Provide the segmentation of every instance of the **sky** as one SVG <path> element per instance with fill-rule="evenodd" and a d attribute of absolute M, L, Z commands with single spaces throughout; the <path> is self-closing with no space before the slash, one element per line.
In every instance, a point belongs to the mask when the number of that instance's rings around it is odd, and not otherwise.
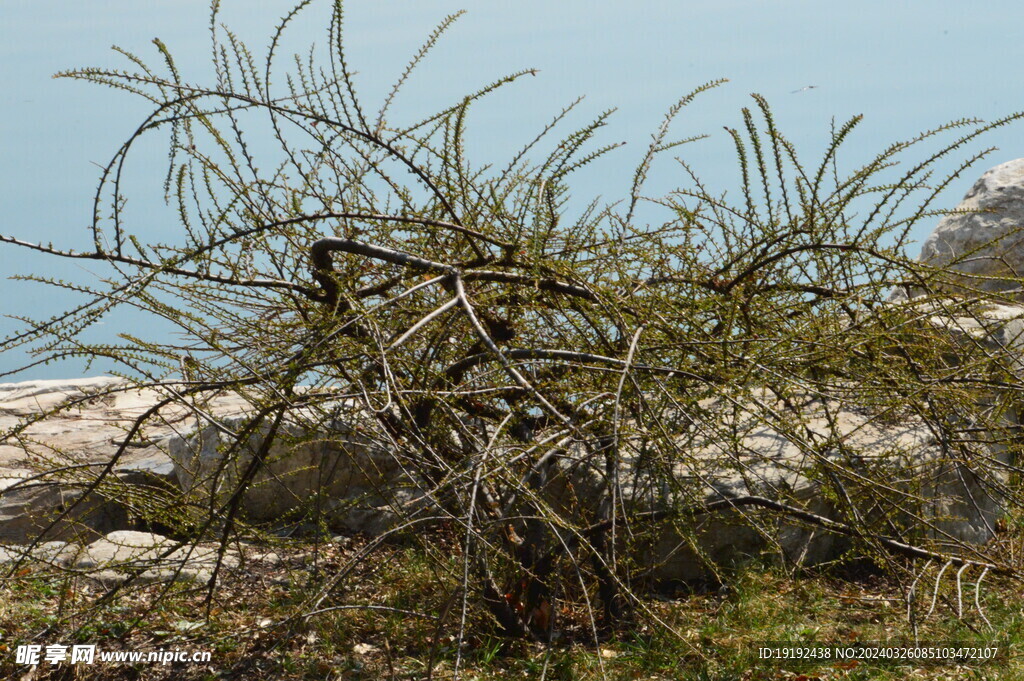
<path fill-rule="evenodd" d="M 1024 109 L 1024 90 L 1018 74 L 1024 59 L 1024 4 L 1002 0 L 974 4 L 956 0 L 865 0 L 841 3 L 827 0 L 518 0 L 514 2 L 455 0 L 349 0 L 346 4 L 346 40 L 361 95 L 373 110 L 434 26 L 453 11 L 468 10 L 417 71 L 393 107 L 396 120 L 415 121 L 507 73 L 536 67 L 538 74 L 513 85 L 473 110 L 470 151 L 480 164 L 505 160 L 566 104 L 585 95 L 575 122 L 582 124 L 609 108 L 618 109 L 598 141 L 627 143 L 579 178 L 573 191 L 585 198 L 598 194 L 610 200 L 627 194 L 631 173 L 667 108 L 681 95 L 710 80 L 728 77 L 729 83 L 699 98 L 674 124 L 677 137 L 708 133 L 712 139 L 682 148 L 680 155 L 714 186 L 734 187 L 737 168 L 722 126 L 739 126 L 741 106 L 751 106 L 750 93 L 762 93 L 774 108 L 778 127 L 812 160 L 826 145 L 831 124 L 861 113 L 865 117 L 841 158 L 852 167 L 866 161 L 891 143 L 952 120 L 968 117 L 990 120 Z M 150 110 L 139 98 L 86 83 L 51 77 L 59 71 L 80 66 L 129 67 L 110 47 L 115 44 L 156 63 L 152 39 L 158 37 L 171 49 L 187 81 L 213 82 L 209 53 L 209 3 L 205 0 L 4 0 L 0 16 L 0 201 L 0 234 L 82 250 L 91 247 L 88 226 L 99 169 Z M 75 300 L 58 290 L 6 277 L 31 274 L 86 282 L 96 269 L 0 245 L 0 315 L 47 317 Z M 166 240 L 176 226 L 158 203 L 167 150 L 156 140 L 140 148 L 129 167 L 135 194 L 128 196 L 135 233 Z M 293 5 L 289 0 L 223 0 L 221 19 L 258 52 L 266 45 L 277 19 Z M 1024 155 L 1024 129 L 1018 124 L 989 135 L 976 149 L 994 145 L 1000 148 L 940 197 L 937 206 L 952 208 L 984 169 Z M 299 17 L 290 47 L 305 49 L 310 41 L 324 43 L 330 2 L 320 1 Z M 33 369 L 0 381 L 102 374 L 105 366 L 66 362 Z M 92 339 L 115 341 L 116 334 L 149 323 L 131 312 L 110 318 L 93 332 Z M 18 350 L 0 355 L 0 374 L 26 361 Z M 21 322 L 0 317 L 0 337 L 19 329 Z M 677 178 L 668 167 L 656 179 L 670 190 Z M 922 242 L 932 226 L 924 224 L 914 238 Z"/>

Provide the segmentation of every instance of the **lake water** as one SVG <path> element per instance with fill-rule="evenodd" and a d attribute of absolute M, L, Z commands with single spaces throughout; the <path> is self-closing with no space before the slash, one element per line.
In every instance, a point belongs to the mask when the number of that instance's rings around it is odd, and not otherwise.
<path fill-rule="evenodd" d="M 864 113 L 865 120 L 842 158 L 853 167 L 892 142 L 962 116 L 992 119 L 1024 108 L 1019 72 L 1024 60 L 1024 7 L 1012 2 L 967 3 L 950 1 L 836 3 L 804 0 L 622 1 L 584 2 L 580 0 L 461 3 L 435 0 L 347 2 L 347 41 L 363 96 L 373 109 L 437 21 L 466 4 L 469 10 L 420 69 L 395 104 L 395 119 L 413 121 L 510 71 L 535 67 L 541 71 L 474 109 L 471 151 L 479 163 L 503 160 L 578 94 L 588 96 L 575 123 L 615 106 L 619 109 L 600 141 L 629 143 L 578 179 L 575 195 L 617 198 L 627 193 L 631 171 L 667 107 L 681 94 L 708 80 L 725 76 L 731 83 L 699 99 L 675 124 L 679 137 L 708 132 L 714 138 L 680 152 L 714 186 L 734 186 L 736 170 L 722 125 L 739 126 L 739 107 L 750 105 L 749 92 L 763 93 L 775 108 L 778 126 L 813 160 L 826 143 L 830 121 Z M 108 49 L 113 43 L 158 62 L 151 38 L 160 37 L 172 50 L 187 80 L 210 82 L 208 3 L 194 0 L 127 1 L 5 0 L 0 15 L 0 79 L 5 103 L 0 109 L 0 195 L 3 208 L 0 234 L 82 250 L 88 249 L 92 197 L 99 169 L 149 111 L 136 97 L 88 84 L 50 77 L 60 69 L 89 65 L 129 68 L 124 59 Z M 160 209 L 158 198 L 166 151 L 156 141 L 137 150 L 127 211 L 137 234 L 167 241 L 176 233 L 173 215 Z M 223 19 L 257 50 L 266 45 L 276 18 L 291 6 L 291 2 L 224 0 Z M 41 316 L 57 313 L 73 299 L 42 286 L 0 279 L 0 314 Z M 87 281 L 89 263 L 61 261 L 2 246 L 0 269 L 5 276 L 34 274 Z M 952 207 L 984 168 L 1024 155 L 1024 135 L 1019 125 L 989 136 L 983 145 L 1001 148 L 941 197 L 939 205 Z M 326 40 L 324 20 L 330 4 L 321 1 L 299 19 L 293 45 Z M 83 365 L 72 362 L 40 367 L 0 381 L 78 375 Z M 131 313 L 113 317 L 91 335 L 105 342 L 143 322 Z M 668 189 L 682 177 L 669 167 L 657 172 L 656 188 Z M 26 361 L 19 351 L 0 355 L 0 374 Z M 5 336 L 20 325 L 4 318 L 0 331 Z M 931 225 L 914 235 L 921 240 Z"/>

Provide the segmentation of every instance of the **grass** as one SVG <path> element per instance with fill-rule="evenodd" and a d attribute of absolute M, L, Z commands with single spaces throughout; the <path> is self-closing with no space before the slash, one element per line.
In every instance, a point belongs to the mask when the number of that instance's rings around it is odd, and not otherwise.
<path fill-rule="evenodd" d="M 359 537 L 320 545 L 297 542 L 279 550 L 281 560 L 250 560 L 217 591 L 206 618 L 205 591 L 178 585 L 152 609 L 161 587 L 153 585 L 130 589 L 98 608 L 84 609 L 101 592 L 79 579 L 27 569 L 0 585 L 0 678 L 63 679 L 260 679 L 331 680 L 453 678 L 458 663 L 460 678 L 482 681 L 502 679 L 789 680 L 1024 679 L 1024 618 L 1018 581 L 991 576 L 983 583 L 979 601 L 992 629 L 974 606 L 973 579 L 964 581 L 962 616 L 957 617 L 957 592 L 952 570 L 940 581 L 934 612 L 926 617 L 938 569 L 932 568 L 916 608 L 919 641 L 960 643 L 1000 641 L 1005 653 L 998 661 L 976 666 L 901 664 L 867 660 L 819 661 L 802 664 L 757 659 L 757 649 L 766 641 L 845 644 L 873 641 L 904 642 L 913 635 L 899 582 L 862 566 L 832 566 L 798 574 L 765 564 L 749 566 L 731 576 L 727 589 L 665 591 L 645 597 L 647 613 L 595 647 L 583 611 L 563 610 L 560 623 L 566 633 L 551 646 L 503 638 L 483 613 L 470 606 L 461 659 L 455 634 L 462 608 L 457 579 L 461 565 L 458 552 L 439 535 L 421 546 L 383 546 L 319 607 L 366 603 L 432 615 L 446 613 L 445 619 L 406 616 L 393 610 L 335 609 L 307 618 L 289 618 L 316 590 L 320 577 L 331 574 L 366 545 Z M 32 677 L 22 677 L 30 668 L 15 664 L 14 649 L 34 635 L 36 644 L 90 643 L 102 650 L 164 650 L 210 651 L 209 663 L 40 665 Z M 1017 556 L 1018 531 L 1004 533 L 998 541 Z"/>

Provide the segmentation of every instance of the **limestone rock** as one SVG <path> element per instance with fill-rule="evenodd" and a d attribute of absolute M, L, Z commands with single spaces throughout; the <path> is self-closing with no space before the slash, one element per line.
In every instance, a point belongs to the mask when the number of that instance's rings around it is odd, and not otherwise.
<path fill-rule="evenodd" d="M 138 573 L 134 583 L 143 584 L 175 580 L 205 583 L 211 578 L 220 548 L 212 544 L 182 545 L 166 537 L 154 533 L 130 531 L 114 531 L 88 545 L 74 561 L 72 567 L 81 571 L 86 571 L 89 577 L 100 586 L 107 587 L 126 581 L 132 573 Z M 221 562 L 226 569 L 233 569 L 239 565 L 239 558 L 232 550 L 224 554 Z"/>
<path fill-rule="evenodd" d="M 139 389 L 120 378 L 98 377 L 83 379 L 40 381 L 0 384 L 0 433 L 17 426 L 24 417 L 32 417 L 49 410 L 55 411 L 46 418 L 20 430 L 19 437 L 0 441 L 0 470 L 8 468 L 27 468 L 32 459 L 64 460 L 70 463 L 109 462 L 119 448 L 127 430 L 135 420 L 167 395 L 166 391 L 154 388 Z M 194 412 L 186 406 L 175 404 L 161 411 L 160 418 L 150 420 L 122 454 L 118 466 L 124 466 L 134 460 L 156 456 L 165 448 L 164 441 L 183 428 L 187 431 L 194 423 Z M 250 411 L 251 407 L 242 396 L 233 393 L 213 394 L 199 405 L 201 409 L 220 416 Z"/>
<path fill-rule="evenodd" d="M 678 450 L 654 471 L 640 443 L 624 437 L 618 502 L 630 513 L 692 507 L 737 496 L 756 495 L 787 502 L 827 518 L 841 519 L 824 482 L 830 463 L 854 463 L 877 479 L 889 480 L 904 510 L 931 521 L 931 534 L 981 543 L 990 538 L 1001 507 L 991 493 L 1003 483 L 1007 451 L 995 448 L 977 463 L 950 458 L 934 441 L 927 425 L 913 420 L 886 421 L 872 417 L 863 404 L 828 405 L 839 425 L 834 433 L 819 404 L 808 404 L 788 427 L 751 418 L 749 402 L 729 439 L 720 433 L 686 435 L 688 420 L 667 418 L 661 425 L 680 436 Z M 208 580 L 218 551 L 214 545 L 177 548 L 163 535 L 137 532 L 132 501 L 141 487 L 184 496 L 201 508 L 212 499 L 224 503 L 264 442 L 269 424 L 256 429 L 229 458 L 230 433 L 243 429 L 253 408 L 239 395 L 225 394 L 205 402 L 201 409 L 219 422 L 200 421 L 195 411 L 175 405 L 150 425 L 115 465 L 104 496 L 95 494 L 41 539 L 78 541 L 62 549 L 54 542 L 52 562 L 69 561 L 100 584 L 116 584 L 135 573 L 141 581 Z M 398 525 L 411 512 L 428 509 L 429 497 L 409 472 L 412 468 L 383 441 L 375 440 L 369 418 L 350 405 L 321 406 L 323 412 L 345 416 L 314 418 L 298 409 L 283 422 L 261 469 L 241 500 L 244 517 L 280 528 L 303 520 L 302 512 L 315 509 L 336 529 L 378 535 Z M 108 391 L 29 427 L 20 440 L 9 440 L 0 454 L 0 543 L 21 545 L 0 551 L 0 563 L 21 555 L 55 515 L 82 496 L 82 486 L 63 479 L 28 479 L 60 464 L 79 471 L 109 462 L 130 423 L 164 395 L 157 390 L 138 390 L 112 379 L 80 382 L 35 382 L 0 385 L 0 427 L 9 427 L 11 419 L 63 404 L 68 396 L 84 396 L 97 389 Z M 652 578 L 686 580 L 707 576 L 713 565 L 729 565 L 769 550 L 797 563 L 819 563 L 841 554 L 845 539 L 790 520 L 745 507 L 694 516 L 685 523 L 639 523 L 646 542 L 636 558 Z M 916 311 L 915 317 L 949 335 L 951 348 L 978 343 L 996 359 L 1018 363 L 1024 329 L 1024 307 L 986 305 L 971 310 L 931 300 L 935 307 Z M 570 449 L 560 461 L 561 471 L 544 484 L 544 499 L 569 516 L 600 496 L 606 482 L 604 461 L 591 461 L 583 451 Z M 864 507 L 868 515 L 893 506 L 884 498 Z M 238 555 L 227 555 L 228 568 L 238 563 Z M 89 544 L 76 558 L 71 547 Z M 171 535 L 173 529 L 147 528 Z M 856 494 L 857 481 L 846 481 Z"/>
<path fill-rule="evenodd" d="M 1012 296 L 1019 301 L 1024 301 L 1021 278 L 1024 274 L 1024 159 L 1017 159 L 992 168 L 979 179 L 955 210 L 966 213 L 946 215 L 923 244 L 920 260 L 925 263 L 949 268 L 950 273 L 941 277 L 941 288 L 960 293 L 978 289 Z"/>
<path fill-rule="evenodd" d="M 116 528 L 126 526 L 129 521 L 125 509 L 115 502 L 98 494 L 93 494 L 83 500 L 83 489 L 43 478 L 34 479 L 32 470 L 20 469 L 0 469 L 0 543 L 27 543 L 40 538 L 51 540 L 58 539 L 90 540 Z M 71 509 L 64 518 L 60 517 L 66 509 Z"/>
<path fill-rule="evenodd" d="M 38 413 L 55 407 L 70 400 L 105 391 L 125 384 L 124 379 L 106 376 L 88 378 L 29 381 L 17 383 L 0 384 L 0 411 L 19 414 L 29 414 Z"/>
<path fill-rule="evenodd" d="M 813 565 L 837 558 L 849 547 L 849 540 L 821 528 L 750 506 L 725 507 L 710 513 L 680 514 L 677 521 L 635 523 L 627 530 L 630 514 L 687 509 L 744 497 L 761 497 L 844 523 L 849 516 L 834 503 L 837 481 L 857 506 L 863 519 L 885 535 L 894 524 L 913 528 L 929 522 L 923 535 L 980 544 L 991 539 L 1003 505 L 992 493 L 992 483 L 1006 483 L 1008 454 L 1000 449 L 988 459 L 970 465 L 947 455 L 935 440 L 931 428 L 915 417 L 886 422 L 866 410 L 836 403 L 808 400 L 790 422 L 767 423 L 749 407 L 737 415 L 731 439 L 720 434 L 683 441 L 667 482 L 663 463 L 654 466 L 644 462 L 643 442 L 623 441 L 618 495 L 625 512 L 622 533 L 644 533 L 645 549 L 632 558 L 656 581 L 692 581 L 710 577 L 717 568 L 740 564 L 767 551 L 793 564 Z M 596 461 L 575 450 L 559 466 L 565 474 L 551 478 L 544 495 L 557 512 L 570 515 L 583 499 L 596 498 L 606 484 L 603 457 Z M 889 490 L 864 486 L 860 473 L 885 482 Z"/>
<path fill-rule="evenodd" d="M 173 462 L 167 454 L 159 448 L 151 447 L 139 454 L 125 459 L 123 463 L 115 468 L 113 472 L 118 479 L 128 485 L 143 486 L 162 486 L 166 488 L 172 488 L 177 487 L 178 479 Z M 162 449 L 168 448 L 166 443 Z"/>
<path fill-rule="evenodd" d="M 1024 305 L 997 304 L 985 302 L 964 307 L 962 302 L 950 299 L 930 299 L 920 303 L 918 298 L 900 303 L 926 319 L 933 328 L 940 329 L 957 345 L 964 349 L 962 354 L 968 354 L 980 347 L 990 354 L 993 360 L 1001 362 L 1005 368 L 1024 379 Z"/>
<path fill-rule="evenodd" d="M 126 447 L 121 447 L 126 433 L 138 417 L 167 395 L 157 388 L 138 389 L 120 377 L 100 377 L 81 379 L 40 381 L 0 384 L 0 433 L 9 433 L 18 425 L 17 433 L 0 442 L 0 543 L 27 543 L 35 540 L 65 508 L 78 502 L 72 513 L 48 531 L 44 539 L 72 539 L 88 542 L 116 529 L 141 529 L 146 525 L 136 501 L 141 488 L 158 489 L 172 495 L 178 483 L 173 464 L 166 453 L 168 438 L 195 421 L 193 411 L 184 405 L 169 405 L 157 418 L 149 420 Z M 209 396 L 199 407 L 220 416 L 241 413 L 250 407 L 241 395 L 230 393 Z M 103 470 L 115 455 L 119 457 L 100 488 L 84 500 L 80 499 L 92 473 Z M 21 424 L 44 412 L 51 412 L 44 420 Z M 65 473 L 56 475 L 51 472 L 64 469 Z"/>
<path fill-rule="evenodd" d="M 404 477 L 402 463 L 385 447 L 369 438 L 359 424 L 340 419 L 333 419 L 311 431 L 294 419 L 281 424 L 258 472 L 242 497 L 242 510 L 246 518 L 257 521 L 282 520 L 295 511 L 310 510 L 319 491 L 320 509 L 337 528 L 378 533 L 389 526 L 394 520 L 388 506 L 397 503 L 413 504 L 421 495 L 398 489 Z M 248 424 L 247 416 L 223 418 L 218 426 L 210 425 L 188 435 L 171 438 L 168 450 L 181 486 L 186 493 L 204 503 L 214 494 L 221 503 L 229 498 L 262 446 L 271 425 L 265 422 L 235 451 L 228 454 L 231 439 L 224 430 L 238 432 Z"/>
<path fill-rule="evenodd" d="M 73 565 L 79 569 L 90 569 L 115 563 L 124 564 L 137 561 L 152 562 L 160 553 L 160 548 L 169 542 L 168 538 L 152 533 L 129 531 L 114 531 L 86 546 L 84 553 Z"/>
<path fill-rule="evenodd" d="M 80 552 L 82 547 L 73 543 L 61 541 L 40 542 L 33 547 L 18 545 L 0 546 L 0 565 L 8 565 L 13 563 L 22 562 L 37 564 L 41 563 L 56 566 L 67 566 Z"/>

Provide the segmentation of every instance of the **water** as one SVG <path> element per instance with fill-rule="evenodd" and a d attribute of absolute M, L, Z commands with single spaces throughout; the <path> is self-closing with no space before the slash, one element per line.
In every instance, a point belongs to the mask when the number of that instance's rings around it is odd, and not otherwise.
<path fill-rule="evenodd" d="M 679 95 L 713 78 L 728 77 L 731 83 L 699 99 L 676 123 L 679 136 L 709 132 L 714 138 L 680 152 L 713 186 L 734 187 L 736 170 L 722 126 L 740 126 L 739 108 L 750 105 L 749 92 L 760 92 L 772 102 L 780 128 L 813 160 L 825 145 L 831 120 L 866 115 L 843 158 L 852 168 L 889 144 L 946 121 L 969 116 L 990 119 L 1024 108 L 1024 93 L 1015 79 L 1024 57 L 1024 8 L 1004 0 L 972 5 L 954 1 L 892 2 L 827 3 L 793 0 L 603 2 L 518 0 L 473 6 L 414 76 L 394 106 L 394 123 L 413 121 L 510 71 L 538 67 L 539 75 L 518 83 L 473 110 L 470 151 L 479 163 L 503 161 L 575 96 L 587 95 L 575 124 L 614 106 L 619 109 L 599 141 L 629 143 L 579 178 L 573 192 L 581 199 L 597 193 L 610 200 L 626 194 L 632 170 L 663 113 Z M 49 78 L 57 70 L 88 65 L 129 68 L 125 60 L 107 49 L 115 43 L 155 63 L 159 60 L 149 40 L 158 35 L 170 48 L 187 80 L 210 82 L 208 6 L 204 0 L 103 1 L 5 0 L 0 27 L 0 83 L 6 96 L 0 114 L 1 234 L 81 250 L 90 249 L 91 200 L 100 169 L 149 110 L 138 98 L 89 84 Z M 462 5 L 444 0 L 373 2 L 348 2 L 347 42 L 363 97 L 373 110 L 434 25 Z M 128 216 L 137 234 L 156 240 L 174 239 L 174 215 L 160 210 L 159 189 L 165 158 L 162 138 L 140 146 L 130 166 Z M 0 269 L 6 276 L 32 274 L 84 281 L 103 270 L 96 262 L 61 260 L 0 246 Z M 58 313 L 77 298 L 40 285 L 0 280 L 0 313 L 39 316 Z M 225 0 L 223 19 L 257 50 L 266 45 L 274 22 L 292 3 L 278 0 L 254 4 Z M 992 134 L 984 144 L 1002 148 L 940 197 L 939 206 L 953 206 L 984 168 L 1024 155 L 1020 125 Z M 327 3 L 319 3 L 298 21 L 293 46 L 324 40 Z M 91 338 L 106 342 L 149 321 L 129 310 L 93 330 Z M 67 362 L 33 369 L 6 380 L 74 376 L 84 371 L 81 363 Z M 654 169 L 652 190 L 668 190 L 684 179 L 668 163 Z M 0 357 L 0 372 L 9 371 L 26 359 L 14 350 Z M 4 318 L 0 331 L 5 336 L 20 325 Z M 931 224 L 921 226 L 914 237 L 924 239 Z"/>

